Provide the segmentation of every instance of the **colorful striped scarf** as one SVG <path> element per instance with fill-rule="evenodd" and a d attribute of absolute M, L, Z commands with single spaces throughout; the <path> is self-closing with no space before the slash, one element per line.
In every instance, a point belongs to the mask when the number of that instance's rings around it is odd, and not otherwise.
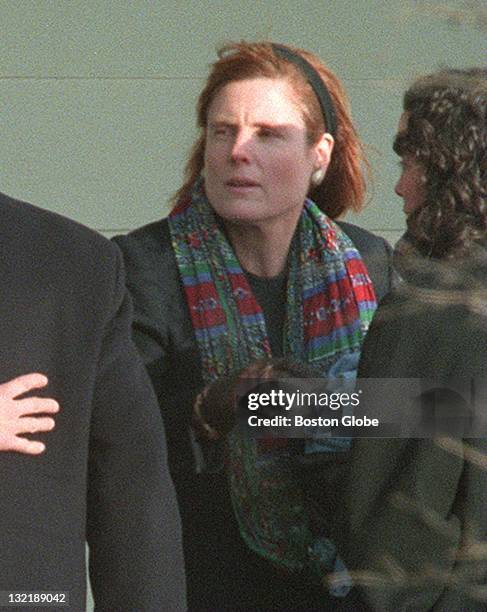
<path fill-rule="evenodd" d="M 336 224 L 324 215 L 312 201 L 306 199 L 290 249 L 287 291 L 287 311 L 284 332 L 285 353 L 313 368 L 318 376 L 325 376 L 337 362 L 358 356 L 363 339 L 376 307 L 375 295 L 366 268 L 352 242 Z M 201 182 L 196 182 L 191 198 L 179 203 L 169 217 L 172 242 L 202 362 L 204 380 L 208 384 L 220 377 L 234 373 L 259 358 L 271 355 L 263 313 L 252 292 L 247 279 L 206 197 Z M 302 569 L 309 561 L 309 548 L 313 538 L 303 498 L 292 474 L 292 467 L 283 456 L 262 455 L 256 441 L 235 431 L 228 438 L 228 474 L 233 505 L 242 536 L 250 548 L 259 554 L 290 569 Z"/>

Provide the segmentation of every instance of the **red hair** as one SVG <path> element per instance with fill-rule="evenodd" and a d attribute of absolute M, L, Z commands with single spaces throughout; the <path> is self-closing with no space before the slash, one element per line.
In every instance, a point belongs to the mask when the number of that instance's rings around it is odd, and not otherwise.
<path fill-rule="evenodd" d="M 292 86 L 300 105 L 310 144 L 315 144 L 326 130 L 323 116 L 317 97 L 301 70 L 293 63 L 276 55 L 270 42 L 252 43 L 242 42 L 227 44 L 218 51 L 218 59 L 213 65 L 205 87 L 200 95 L 197 106 L 197 124 L 201 131 L 186 165 L 183 185 L 176 194 L 175 200 L 188 196 L 192 186 L 203 167 L 208 109 L 216 94 L 230 82 L 256 78 L 286 79 Z M 294 52 L 305 58 L 319 74 L 328 89 L 334 105 L 337 123 L 333 153 L 324 180 L 318 187 L 310 188 L 309 195 L 327 215 L 335 219 L 349 210 L 359 211 L 363 207 L 365 192 L 364 166 L 368 167 L 362 144 L 352 123 L 348 100 L 340 81 L 315 55 L 300 49 L 289 47 Z"/>

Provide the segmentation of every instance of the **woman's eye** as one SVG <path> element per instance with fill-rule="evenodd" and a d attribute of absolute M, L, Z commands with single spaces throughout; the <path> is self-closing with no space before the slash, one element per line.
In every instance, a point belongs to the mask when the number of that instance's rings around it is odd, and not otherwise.
<path fill-rule="evenodd" d="M 229 131 L 229 130 L 227 126 L 213 126 L 211 129 L 211 134 L 214 136 L 218 137 L 227 136 Z"/>
<path fill-rule="evenodd" d="M 278 136 L 276 132 L 273 130 L 265 128 L 264 128 L 260 130 L 259 135 L 260 137 L 265 139 L 269 138 L 276 137 Z"/>

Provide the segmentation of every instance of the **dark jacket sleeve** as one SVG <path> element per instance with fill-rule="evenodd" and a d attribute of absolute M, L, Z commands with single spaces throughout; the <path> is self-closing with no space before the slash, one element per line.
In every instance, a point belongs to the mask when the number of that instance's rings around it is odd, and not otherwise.
<path fill-rule="evenodd" d="M 463 468 L 463 460 L 440 449 L 430 440 L 388 440 L 357 440 L 353 452 L 352 471 L 345 496 L 345 521 L 338 539 L 347 567 L 354 575 L 354 581 L 371 609 L 386 612 L 393 609 L 400 611 L 412 610 L 425 612 L 432 609 L 442 594 L 455 562 L 455 554 L 461 543 L 461 526 L 459 517 L 452 512 Z"/>
<path fill-rule="evenodd" d="M 94 392 L 90 444 L 87 533 L 90 555 L 90 575 L 96 610 L 111 611 L 117 610 L 174 611 L 185 609 L 185 583 L 179 519 L 173 486 L 168 469 L 163 424 L 148 377 L 131 339 L 132 307 L 125 286 L 120 254 L 115 248 L 117 273 L 112 280 L 113 290 L 109 316 L 101 349 Z"/>

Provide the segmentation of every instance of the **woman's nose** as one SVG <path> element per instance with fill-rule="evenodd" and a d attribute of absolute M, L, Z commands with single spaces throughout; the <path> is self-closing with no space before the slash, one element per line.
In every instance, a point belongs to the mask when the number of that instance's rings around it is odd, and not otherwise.
<path fill-rule="evenodd" d="M 402 177 L 400 177 L 398 181 L 397 181 L 395 185 L 394 190 L 396 194 L 397 195 L 402 198 L 403 197 L 402 182 Z"/>
<path fill-rule="evenodd" d="M 231 150 L 231 158 L 233 162 L 249 161 L 250 157 L 251 138 L 250 134 L 244 131 L 240 131 L 236 134 Z"/>

